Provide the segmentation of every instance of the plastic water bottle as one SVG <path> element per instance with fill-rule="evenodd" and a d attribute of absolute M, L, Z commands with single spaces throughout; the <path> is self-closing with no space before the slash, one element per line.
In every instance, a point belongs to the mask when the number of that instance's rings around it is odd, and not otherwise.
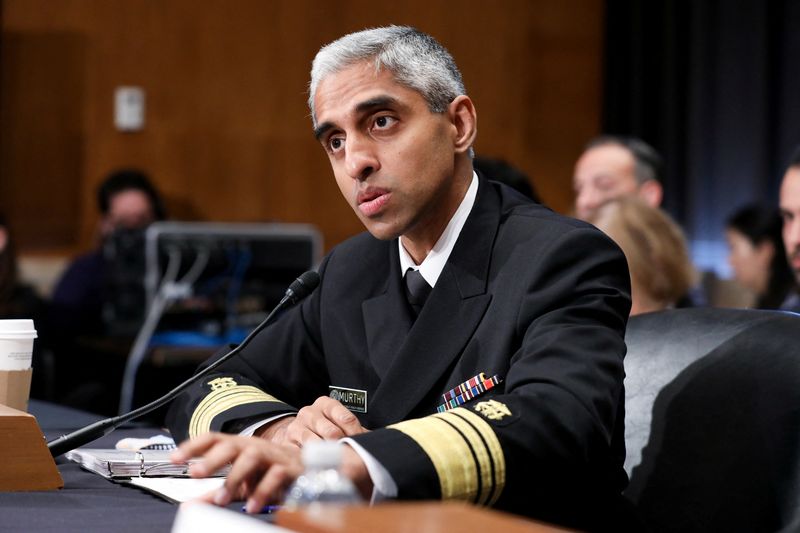
<path fill-rule="evenodd" d="M 355 487 L 350 479 L 340 473 L 343 451 L 343 444 L 335 441 L 312 441 L 304 444 L 301 455 L 305 470 L 289 488 L 284 504 L 288 508 L 294 508 L 318 503 L 333 504 L 351 504 L 360 503 L 361 499 Z"/>

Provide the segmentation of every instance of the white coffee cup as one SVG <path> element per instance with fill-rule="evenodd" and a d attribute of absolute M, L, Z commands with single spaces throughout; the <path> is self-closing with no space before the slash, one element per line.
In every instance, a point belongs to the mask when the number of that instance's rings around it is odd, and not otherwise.
<path fill-rule="evenodd" d="M 31 369 L 31 364 L 34 340 L 37 336 L 33 321 L 29 319 L 15 319 L 13 320 L 0 320 L 0 370 L 10 371 Z"/>

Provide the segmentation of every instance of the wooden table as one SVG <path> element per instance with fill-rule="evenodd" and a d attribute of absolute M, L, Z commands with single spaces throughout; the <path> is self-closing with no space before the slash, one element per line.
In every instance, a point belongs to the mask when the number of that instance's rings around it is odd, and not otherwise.
<path fill-rule="evenodd" d="M 551 533 L 568 531 L 556 527 L 517 516 L 459 502 L 394 502 L 372 506 L 352 506 L 348 507 L 322 506 L 306 508 L 296 511 L 282 510 L 276 514 L 276 523 L 280 526 L 303 533 L 338 533 L 365 532 L 398 533 L 460 533 L 471 531 L 514 533 Z"/>

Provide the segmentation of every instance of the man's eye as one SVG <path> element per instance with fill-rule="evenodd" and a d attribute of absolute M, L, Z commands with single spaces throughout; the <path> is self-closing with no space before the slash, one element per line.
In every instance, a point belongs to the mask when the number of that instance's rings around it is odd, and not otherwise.
<path fill-rule="evenodd" d="M 388 116 L 380 116 L 375 119 L 374 123 L 375 127 L 381 129 L 386 128 L 393 124 L 397 120 L 392 117 Z"/>
<path fill-rule="evenodd" d="M 336 137 L 338 138 L 331 138 L 328 142 L 328 147 L 331 152 L 335 152 L 342 148 L 344 144 L 344 140 L 340 138 Z"/>

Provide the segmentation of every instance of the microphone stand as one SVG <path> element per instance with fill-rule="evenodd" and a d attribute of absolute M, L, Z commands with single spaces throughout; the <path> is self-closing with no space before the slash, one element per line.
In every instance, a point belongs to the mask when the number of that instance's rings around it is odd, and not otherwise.
<path fill-rule="evenodd" d="M 295 280 L 290 286 L 281 300 L 261 323 L 235 348 L 161 397 L 130 412 L 99 421 L 53 440 L 47 443 L 48 448 L 54 458 L 94 440 L 108 434 L 120 425 L 153 411 L 169 402 L 190 386 L 237 354 L 262 330 L 272 321 L 275 315 L 289 303 L 293 304 L 301 300 L 313 291 L 319 283 L 320 279 L 318 274 L 313 271 L 307 271 Z"/>

